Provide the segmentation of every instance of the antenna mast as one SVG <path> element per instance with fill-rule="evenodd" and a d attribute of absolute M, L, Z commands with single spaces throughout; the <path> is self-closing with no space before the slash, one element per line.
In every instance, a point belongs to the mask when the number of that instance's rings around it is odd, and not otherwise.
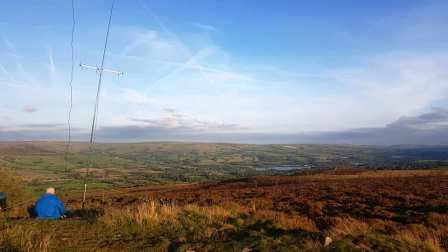
<path fill-rule="evenodd" d="M 123 72 L 117 70 L 105 69 L 104 67 L 105 57 L 107 49 L 109 35 L 112 17 L 114 7 L 115 3 L 115 0 L 112 0 L 107 28 L 101 63 L 100 67 L 97 67 L 88 65 L 80 64 L 81 69 L 87 69 L 96 70 L 99 76 L 98 81 L 97 90 L 93 115 L 89 142 L 90 146 L 90 152 L 92 152 L 95 141 L 95 133 L 100 96 L 102 84 L 102 77 L 104 72 L 106 72 L 118 75 L 118 76 L 123 75 Z M 83 208 L 86 200 L 87 182 L 87 177 L 89 174 L 89 167 L 87 167 L 86 174 L 84 178 L 84 185 L 83 204 Z"/>

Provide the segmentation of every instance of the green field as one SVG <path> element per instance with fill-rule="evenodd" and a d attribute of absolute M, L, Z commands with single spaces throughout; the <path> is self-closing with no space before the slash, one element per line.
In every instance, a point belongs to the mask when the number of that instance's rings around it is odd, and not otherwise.
<path fill-rule="evenodd" d="M 14 171 L 24 177 L 31 187 L 39 190 L 50 184 L 70 189 L 79 188 L 86 177 L 91 187 L 123 187 L 172 183 L 185 183 L 211 181 L 265 174 L 292 173 L 296 171 L 277 171 L 268 168 L 286 166 L 301 167 L 305 170 L 334 169 L 332 168 L 403 169 L 442 168 L 448 166 L 448 147 L 383 147 L 340 145 L 263 145 L 161 142 L 125 144 L 96 144 L 92 150 L 87 143 L 76 142 L 71 145 L 69 155 L 65 153 L 66 147 L 64 142 L 17 142 L 13 143 L 3 142 L 0 146 L 0 166 Z"/>

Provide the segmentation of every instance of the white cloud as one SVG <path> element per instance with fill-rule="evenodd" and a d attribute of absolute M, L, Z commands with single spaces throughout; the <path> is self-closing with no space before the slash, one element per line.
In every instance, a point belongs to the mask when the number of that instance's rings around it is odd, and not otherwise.
<path fill-rule="evenodd" d="M 203 116 L 250 126 L 252 130 L 264 132 L 291 132 L 345 130 L 353 128 L 376 127 L 381 127 L 404 115 L 415 115 L 430 110 L 434 102 L 448 96 L 448 78 L 447 73 L 444 69 L 448 62 L 448 57 L 444 55 L 422 54 L 389 54 L 359 62 L 359 68 L 337 68 L 321 72 L 319 81 L 327 85 L 313 87 L 314 73 L 308 78 L 305 74 L 302 78 L 292 78 L 289 82 L 284 80 L 277 82 L 273 79 L 266 81 L 259 76 L 255 76 L 253 81 L 255 85 L 243 87 L 238 87 L 236 91 L 225 87 L 221 90 L 220 94 L 208 94 L 204 91 L 200 95 L 175 97 L 176 104 L 186 104 L 191 112 Z"/>
<path fill-rule="evenodd" d="M 448 61 L 448 55 L 438 54 L 389 54 L 378 57 L 363 64 L 363 68 L 351 69 L 337 69 L 330 72 L 330 78 L 334 78 L 335 82 L 345 85 L 348 94 L 341 94 L 334 97 L 340 103 L 351 101 L 354 107 L 346 112 L 358 112 L 352 115 L 360 121 L 369 122 L 371 123 L 364 126 L 380 126 L 394 120 L 403 115 L 414 115 L 430 109 L 433 102 L 448 96 L 448 75 L 444 68 Z M 343 110 L 338 113 L 344 115 Z"/>

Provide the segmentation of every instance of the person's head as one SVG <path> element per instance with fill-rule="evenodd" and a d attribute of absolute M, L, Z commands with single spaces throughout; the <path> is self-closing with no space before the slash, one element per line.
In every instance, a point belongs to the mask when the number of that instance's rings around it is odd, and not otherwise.
<path fill-rule="evenodd" d="M 55 188 L 51 187 L 50 187 L 46 189 L 46 193 L 49 194 L 55 194 Z"/>

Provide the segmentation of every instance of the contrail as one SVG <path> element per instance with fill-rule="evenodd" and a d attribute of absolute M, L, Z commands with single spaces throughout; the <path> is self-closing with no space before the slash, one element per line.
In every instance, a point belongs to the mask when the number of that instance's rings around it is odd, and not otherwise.
<path fill-rule="evenodd" d="M 197 58 L 207 49 L 200 49 L 197 53 L 193 54 L 188 50 L 189 58 L 181 65 L 178 68 L 174 69 L 165 75 L 154 81 L 152 87 L 158 83 L 162 80 L 170 77 L 187 68 L 191 68 L 192 64 L 196 62 Z M 149 14 L 155 21 L 165 33 L 172 37 L 179 43 L 184 44 L 180 38 L 167 27 L 164 23 L 152 9 L 141 0 L 139 2 L 143 9 L 147 11 Z M 193 68 L 198 70 L 200 74 L 204 79 L 210 83 L 214 83 L 214 81 L 204 74 L 203 69 L 205 69 L 201 67 Z M 199 66 L 199 63 L 194 65 Z"/>
<path fill-rule="evenodd" d="M 49 48 L 48 56 L 49 66 L 49 76 L 51 80 L 51 81 L 55 81 L 56 77 L 56 67 L 54 61 L 53 53 L 51 48 Z"/>
<path fill-rule="evenodd" d="M 147 11 L 149 15 L 153 18 L 159 27 L 167 34 L 173 37 L 178 41 L 180 41 L 180 40 L 177 35 L 172 32 L 168 28 L 160 18 L 155 13 L 148 5 L 141 0 L 139 0 L 139 3 L 143 9 Z"/>
<path fill-rule="evenodd" d="M 10 78 L 10 74 L 2 64 L 0 62 L 0 71 L 9 78 Z"/>

